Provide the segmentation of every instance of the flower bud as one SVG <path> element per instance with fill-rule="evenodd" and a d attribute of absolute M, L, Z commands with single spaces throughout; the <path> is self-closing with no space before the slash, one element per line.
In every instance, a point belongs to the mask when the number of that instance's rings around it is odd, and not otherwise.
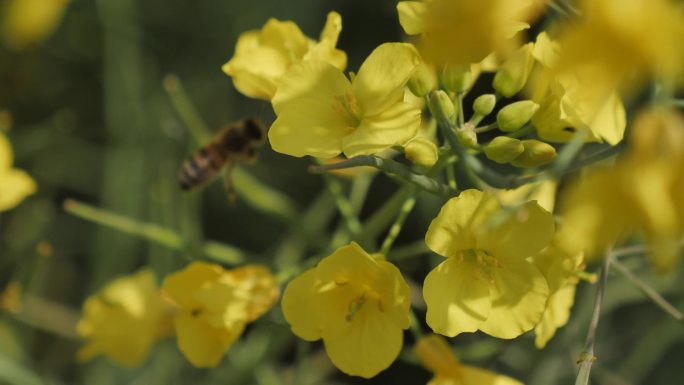
<path fill-rule="evenodd" d="M 533 43 L 528 43 L 520 48 L 507 60 L 503 64 L 496 73 L 493 83 L 494 89 L 502 95 L 509 98 L 519 92 L 526 84 L 534 63 L 534 59 L 532 54 L 533 48 Z"/>
<path fill-rule="evenodd" d="M 508 163 L 520 155 L 524 150 L 524 146 L 520 140 L 504 136 L 495 137 L 490 143 L 488 143 L 484 150 L 486 157 L 493 161 L 502 164 Z"/>
<path fill-rule="evenodd" d="M 424 137 L 417 137 L 410 140 L 405 146 L 405 155 L 408 160 L 417 165 L 428 168 L 434 165 L 438 158 L 438 150 L 436 145 L 428 139 Z"/>
<path fill-rule="evenodd" d="M 479 96 L 474 100 L 473 107 L 474 112 L 479 115 L 484 116 L 489 115 L 493 110 L 496 104 L 496 96 L 493 94 L 484 94 Z"/>
<path fill-rule="evenodd" d="M 472 124 L 466 123 L 463 128 L 457 130 L 457 136 L 461 144 L 465 147 L 474 147 L 478 144 L 477 135 Z"/>
<path fill-rule="evenodd" d="M 409 89 L 415 96 L 422 97 L 428 94 L 435 86 L 435 77 L 433 72 L 428 66 L 423 63 L 417 65 L 415 70 L 408 82 L 407 85 Z"/>
<path fill-rule="evenodd" d="M 444 68 L 442 75 L 442 82 L 445 88 L 449 91 L 459 93 L 465 92 L 467 90 L 472 86 L 473 78 L 469 64 L 465 66 L 449 66 Z"/>
<path fill-rule="evenodd" d="M 429 105 L 430 111 L 434 117 L 438 119 L 438 122 L 441 119 L 445 119 L 451 122 L 455 122 L 456 114 L 456 110 L 453 102 L 450 98 L 445 92 L 441 90 L 437 90 L 430 93 L 430 100 Z"/>
<path fill-rule="evenodd" d="M 521 154 L 510 162 L 513 166 L 523 168 L 539 167 L 553 161 L 557 155 L 555 148 L 549 144 L 536 140 L 523 140 L 522 143 L 524 150 Z"/>
<path fill-rule="evenodd" d="M 502 108 L 497 115 L 497 123 L 500 130 L 506 132 L 513 132 L 518 130 L 528 123 L 529 121 L 539 108 L 538 104 L 529 100 L 521 101 L 510 104 Z"/>

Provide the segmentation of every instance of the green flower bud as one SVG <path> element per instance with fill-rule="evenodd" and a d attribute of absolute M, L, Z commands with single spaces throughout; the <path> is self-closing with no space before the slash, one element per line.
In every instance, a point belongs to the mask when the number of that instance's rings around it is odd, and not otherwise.
<path fill-rule="evenodd" d="M 510 104 L 502 108 L 497 115 L 497 123 L 500 130 L 506 132 L 513 132 L 518 130 L 528 123 L 539 108 L 538 104 L 529 100 L 521 101 Z"/>
<path fill-rule="evenodd" d="M 479 96 L 474 100 L 473 107 L 474 112 L 479 115 L 484 116 L 489 115 L 493 110 L 496 104 L 496 96 L 493 94 L 484 94 Z"/>
<path fill-rule="evenodd" d="M 435 86 L 435 77 L 433 72 L 426 64 L 420 63 L 416 68 L 413 74 L 409 80 L 407 84 L 408 88 L 415 96 L 422 97 L 428 94 Z"/>
<path fill-rule="evenodd" d="M 429 109 L 433 116 L 439 120 L 441 119 L 445 119 L 451 122 L 455 122 L 456 114 L 456 110 L 453 102 L 450 98 L 445 92 L 441 90 L 437 90 L 430 93 Z"/>
<path fill-rule="evenodd" d="M 484 150 L 486 157 L 493 161 L 502 164 L 508 163 L 520 155 L 524 150 L 524 146 L 520 140 L 504 136 L 495 137 L 490 143 L 488 143 Z"/>
<path fill-rule="evenodd" d="M 538 167 L 549 163 L 555 159 L 557 155 L 555 148 L 549 144 L 536 140 L 523 140 L 522 143 L 524 150 L 521 154 L 510 162 L 514 167 L 527 168 Z"/>
<path fill-rule="evenodd" d="M 495 76 L 493 83 L 494 89 L 502 95 L 509 98 L 519 92 L 526 84 L 534 63 L 534 59 L 532 54 L 533 50 L 533 43 L 528 43 L 523 46 L 517 51 L 500 67 Z"/>
<path fill-rule="evenodd" d="M 466 123 L 463 129 L 457 130 L 457 136 L 461 144 L 465 147 L 475 147 L 478 143 L 477 135 L 472 124 Z"/>
<path fill-rule="evenodd" d="M 436 145 L 428 139 L 423 137 L 417 137 L 410 140 L 405 146 L 405 155 L 408 160 L 417 165 L 428 168 L 432 166 L 437 162 L 438 156 L 438 150 Z"/>
<path fill-rule="evenodd" d="M 445 88 L 449 91 L 459 93 L 467 91 L 473 85 L 473 76 L 469 65 L 465 66 L 451 66 L 445 67 L 442 73 L 442 82 Z"/>

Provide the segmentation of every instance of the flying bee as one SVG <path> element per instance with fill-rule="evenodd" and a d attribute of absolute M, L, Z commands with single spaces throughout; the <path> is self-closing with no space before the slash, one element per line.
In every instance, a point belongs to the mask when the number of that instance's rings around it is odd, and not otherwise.
<path fill-rule="evenodd" d="M 192 157 L 184 162 L 179 173 L 179 180 L 181 188 L 186 191 L 206 185 L 214 179 L 225 165 L 225 187 L 230 200 L 234 200 L 234 193 L 231 176 L 231 172 L 237 161 L 247 162 L 252 161 L 256 158 L 256 152 L 259 146 L 264 142 L 265 134 L 263 127 L 259 120 L 255 118 L 249 118 L 225 125 L 211 142 L 197 150 Z"/>

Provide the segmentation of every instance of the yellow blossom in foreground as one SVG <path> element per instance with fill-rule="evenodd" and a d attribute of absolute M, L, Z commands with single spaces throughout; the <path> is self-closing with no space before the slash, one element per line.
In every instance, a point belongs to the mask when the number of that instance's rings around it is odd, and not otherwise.
<path fill-rule="evenodd" d="M 79 360 L 86 361 L 99 354 L 103 354 L 118 364 L 131 367 L 141 364 L 146 358 L 154 342 L 170 333 L 170 320 L 167 305 L 161 298 L 153 273 L 149 270 L 143 269 L 132 275 L 118 278 L 107 284 L 99 293 L 88 298 L 83 305 L 83 315 L 77 326 L 77 333 L 88 342 L 78 353 Z"/>
<path fill-rule="evenodd" d="M 268 133 L 271 145 L 275 151 L 298 157 L 309 155 L 322 158 L 332 158 L 343 152 L 347 157 L 377 153 L 394 145 L 402 145 L 415 136 L 420 126 L 421 109 L 415 105 L 404 101 L 405 86 L 421 59 L 412 45 L 403 43 L 385 43 L 376 48 L 365 61 L 352 81 L 346 78 L 341 70 L 322 60 L 308 60 L 296 65 L 282 78 L 280 86 L 272 102 L 277 118 Z"/>
<path fill-rule="evenodd" d="M 429 248 L 447 259 L 430 272 L 424 282 L 423 293 L 427 306 L 427 324 L 437 333 L 452 337 L 464 332 L 482 331 L 498 338 L 514 338 L 534 327 L 541 318 L 549 293 L 547 282 L 540 270 L 527 259 L 538 253 L 550 243 L 554 230 L 553 216 L 534 202 L 528 202 L 518 207 L 504 210 L 491 193 L 474 190 L 467 190 L 446 203 L 431 224 L 426 235 L 426 243 Z"/>
<path fill-rule="evenodd" d="M 562 247 L 562 242 L 558 242 L 559 237 L 565 236 L 562 232 L 556 234 L 556 238 L 552 244 L 533 258 L 534 262 L 543 273 L 548 283 L 550 295 L 542 319 L 535 328 L 535 346 L 542 349 L 553 336 L 557 329 L 565 325 L 569 318 L 571 309 L 573 305 L 576 286 L 579 282 L 577 273 L 583 269 L 583 254 L 569 252 Z"/>
<path fill-rule="evenodd" d="M 408 35 L 422 35 L 421 47 L 426 58 L 435 64 L 464 65 L 480 62 L 491 53 L 506 48 L 511 43 L 511 39 L 518 32 L 529 27 L 528 23 L 537 10 L 532 1 L 526 0 L 433 0 L 431 1 L 402 1 L 397 4 L 400 24 Z"/>
<path fill-rule="evenodd" d="M 56 28 L 60 23 L 66 7 L 69 3 L 69 0 L 10 0 L 3 4 L 1 25 L 2 23 L 2 37 L 6 46 L 12 49 L 19 50 L 27 48 L 40 42 L 47 38 Z"/>
<path fill-rule="evenodd" d="M 234 55 L 222 68 L 225 73 L 233 78 L 234 85 L 240 92 L 249 97 L 270 100 L 274 95 L 279 85 L 281 77 L 293 65 L 302 61 L 311 59 L 324 61 L 341 70 L 346 67 L 347 58 L 344 52 L 335 48 L 342 28 L 341 16 L 335 12 L 329 12 L 325 26 L 318 42 L 306 37 L 295 23 L 291 21 L 268 20 L 261 30 L 252 30 L 241 34 L 237 42 Z"/>
<path fill-rule="evenodd" d="M 654 108 L 641 113 L 635 120 L 629 148 L 614 166 L 595 169 L 569 187 L 561 206 L 561 213 L 564 218 L 564 230 L 568 236 L 567 248 L 571 250 L 586 251 L 589 258 L 603 255 L 609 246 L 617 245 L 635 233 L 643 235 L 649 244 L 654 265 L 660 271 L 669 270 L 676 264 L 680 249 L 680 242 L 684 233 L 684 119 L 677 111 L 661 108 Z"/>
<path fill-rule="evenodd" d="M 277 299 L 279 292 L 275 278 L 266 267 L 251 265 L 226 271 L 219 265 L 202 262 L 194 262 L 185 269 L 170 275 L 164 281 L 163 289 L 166 294 L 179 308 L 174 320 L 177 338 L 178 347 L 191 364 L 198 367 L 214 367 L 220 362 L 226 351 L 241 334 L 247 323 L 254 320 L 270 309 Z"/>
<path fill-rule="evenodd" d="M 29 195 L 33 194 L 36 190 L 36 182 L 25 172 L 18 169 L 12 168 L 13 158 L 12 148 L 8 140 L 4 134 L 0 133 L 0 212 L 8 210 L 16 206 L 20 203 Z"/>
<path fill-rule="evenodd" d="M 562 72 L 579 68 L 590 71 L 592 75 L 589 81 L 595 85 L 609 87 L 617 85 L 626 86 L 633 85 L 636 80 L 644 80 L 650 77 L 670 77 L 681 75 L 684 68 L 684 17 L 680 3 L 673 0 L 580 0 L 579 4 L 582 14 L 579 20 L 574 21 L 561 30 L 560 42 L 563 47 L 561 57 L 556 64 L 556 69 Z"/>
<path fill-rule="evenodd" d="M 386 368 L 397 358 L 403 343 L 403 330 L 409 327 L 408 315 L 410 303 L 408 286 L 396 267 L 383 259 L 370 257 L 356 242 L 338 249 L 316 266 L 293 280 L 287 287 L 283 296 L 282 307 L 285 318 L 296 335 L 308 341 L 322 339 L 327 353 L 331 360 L 339 369 L 348 374 L 371 378 Z"/>
<path fill-rule="evenodd" d="M 532 121 L 542 139 L 554 142 L 565 142 L 570 141 L 579 130 L 587 133 L 586 141 L 604 141 L 612 145 L 619 143 L 623 138 L 626 125 L 626 115 L 623 103 L 616 91 L 596 86 L 590 79 L 586 79 L 579 73 L 565 73 L 560 75 L 552 71 L 557 62 L 560 52 L 558 43 L 550 39 L 544 31 L 537 38 L 534 46 L 533 55 L 538 65 L 530 87 L 533 100 L 539 104 L 540 108 L 533 118 Z"/>
<path fill-rule="evenodd" d="M 509 377 L 482 369 L 459 363 L 447 341 L 441 336 L 432 334 L 421 338 L 416 344 L 415 349 L 416 354 L 425 367 L 434 373 L 435 377 L 427 385 L 522 385 L 522 383 Z"/>

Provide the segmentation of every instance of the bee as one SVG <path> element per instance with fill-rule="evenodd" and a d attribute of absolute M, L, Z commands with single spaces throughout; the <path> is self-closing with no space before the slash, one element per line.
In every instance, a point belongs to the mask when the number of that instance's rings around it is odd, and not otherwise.
<path fill-rule="evenodd" d="M 264 143 L 265 135 L 264 128 L 259 120 L 255 118 L 248 118 L 243 120 L 227 124 L 223 127 L 212 141 L 199 149 L 187 160 L 183 163 L 179 175 L 180 187 L 186 191 L 201 187 L 206 185 L 215 179 L 221 169 L 225 166 L 225 186 L 230 202 L 234 201 L 235 196 L 232 183 L 231 172 L 237 161 L 246 162 L 253 161 L 256 157 L 256 152 L 260 145 Z"/>

